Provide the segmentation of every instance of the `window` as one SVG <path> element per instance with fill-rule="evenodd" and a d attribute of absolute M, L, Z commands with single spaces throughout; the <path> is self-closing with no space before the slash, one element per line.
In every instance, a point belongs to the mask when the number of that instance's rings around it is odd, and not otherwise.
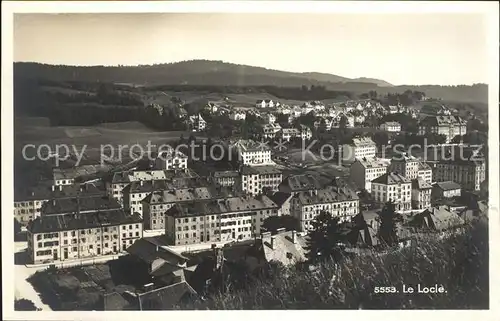
<path fill-rule="evenodd" d="M 136 224 L 135 227 L 138 228 L 139 228 L 139 224 Z"/>
<path fill-rule="evenodd" d="M 136 232 L 135 235 L 137 238 L 139 236 L 139 232 Z"/>
<path fill-rule="evenodd" d="M 43 247 L 43 246 L 41 242 L 39 242 L 38 245 L 38 247 Z"/>
<path fill-rule="evenodd" d="M 67 232 L 64 232 L 63 236 L 64 234 L 64 237 L 67 237 Z"/>
<path fill-rule="evenodd" d="M 75 252 L 79 250 L 78 249 L 77 247 L 73 247 L 72 250 L 73 251 Z"/>

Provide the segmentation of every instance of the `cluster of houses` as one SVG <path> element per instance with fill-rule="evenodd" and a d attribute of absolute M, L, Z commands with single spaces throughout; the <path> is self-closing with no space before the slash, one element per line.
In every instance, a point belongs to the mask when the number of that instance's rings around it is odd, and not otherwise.
<path fill-rule="evenodd" d="M 115 300 L 122 302 L 122 307 L 133 302 L 142 310 L 147 293 L 161 289 L 167 293 L 190 294 L 200 293 L 207 280 L 195 278 L 201 268 L 212 270 L 232 263 L 229 257 L 231 252 L 245 247 L 244 254 L 238 253 L 238 260 L 243 259 L 254 268 L 265 262 L 277 261 L 288 265 L 305 260 L 307 235 L 316 216 L 325 211 L 351 227 L 346 233 L 352 238 L 351 247 L 371 247 L 381 243 L 377 237 L 380 209 L 386 202 L 392 202 L 397 212 L 405 216 L 401 234 L 404 243 L 409 239 L 413 230 L 442 231 L 462 226 L 467 219 L 477 214 L 477 210 L 453 201 L 478 192 L 483 188 L 486 180 L 486 162 L 473 151 L 464 160 L 463 153 L 446 152 L 432 159 L 421 159 L 408 154 L 396 155 L 390 158 L 377 158 L 377 145 L 369 138 L 356 138 L 340 147 L 342 161 L 350 165 L 349 175 L 343 178 L 309 174 L 286 174 L 273 160 L 271 148 L 251 140 L 230 140 L 223 146 L 237 157 L 237 166 L 231 169 L 211 168 L 208 163 L 190 161 L 186 155 L 173 149 L 161 152 L 149 168 L 133 167 L 126 170 L 113 170 L 102 176 L 92 177 L 100 169 L 53 168 L 53 180 L 46 181 L 16 197 L 14 204 L 14 217 L 27 231 L 28 252 L 32 265 L 127 253 L 143 264 L 145 270 L 156 282 L 153 291 L 148 285 L 143 293 L 124 297 L 118 294 L 106 297 L 110 310 Z M 255 104 L 259 109 L 271 108 L 292 118 L 312 112 L 322 119 L 317 125 L 333 128 L 345 117 L 347 126 L 355 126 L 373 113 L 414 112 L 402 106 L 382 106 L 371 101 L 349 102 L 327 107 L 320 102 L 311 102 L 292 108 L 271 100 L 261 100 Z M 420 132 L 445 134 L 450 139 L 465 132 L 463 121 L 457 116 L 433 115 L 421 121 Z M 309 140 L 313 134 L 307 126 L 284 128 L 277 124 L 275 114 L 261 112 L 267 123 L 263 127 L 264 137 Z M 206 259 L 194 264 L 179 251 L 178 247 L 216 243 L 235 244 L 221 249 L 210 250 Z M 279 231 L 274 236 L 263 229 L 264 220 L 273 216 L 292 216 L 299 222 L 297 231 Z M 193 131 L 203 131 L 206 125 L 201 115 L 193 115 L 187 119 Z M 382 125 L 381 129 L 391 132 L 401 131 L 401 124 L 390 122 Z M 362 211 L 364 192 L 375 205 L 372 209 Z M 233 110 L 230 117 L 235 120 L 245 119 L 246 112 Z M 144 231 L 160 232 L 158 236 L 144 238 Z M 212 112 L 220 112 L 221 108 L 214 104 L 207 104 Z M 365 225 L 359 226 L 357 218 L 361 218 Z"/>

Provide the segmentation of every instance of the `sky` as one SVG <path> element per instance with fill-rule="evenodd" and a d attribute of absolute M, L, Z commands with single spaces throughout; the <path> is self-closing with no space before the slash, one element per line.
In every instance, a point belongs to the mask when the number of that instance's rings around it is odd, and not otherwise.
<path fill-rule="evenodd" d="M 218 60 L 294 72 L 316 72 L 329 73 L 351 78 L 366 77 L 382 79 L 396 85 L 420 85 L 427 84 L 450 85 L 481 83 L 488 83 L 487 34 L 486 18 L 479 14 L 450 13 L 446 14 L 336 14 L 216 13 L 189 13 L 77 14 L 14 14 L 14 61 L 24 61 L 71 65 L 130 65 L 164 63 L 196 59 Z"/>

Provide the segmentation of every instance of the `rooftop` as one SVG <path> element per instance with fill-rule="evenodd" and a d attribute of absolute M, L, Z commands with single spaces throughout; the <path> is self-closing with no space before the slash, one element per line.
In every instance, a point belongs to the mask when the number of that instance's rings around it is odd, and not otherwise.
<path fill-rule="evenodd" d="M 388 185 L 398 184 L 411 183 L 411 181 L 404 176 L 398 173 L 394 172 L 389 172 L 373 180 L 372 179 L 372 184 L 374 183 Z"/>
<path fill-rule="evenodd" d="M 386 169 L 389 165 L 390 163 L 391 162 L 385 159 L 375 158 L 363 158 L 361 159 L 357 159 L 356 162 L 359 162 L 363 167 L 368 168 L 380 168 L 385 167 Z"/>
<path fill-rule="evenodd" d="M 435 183 L 435 186 L 445 191 L 460 189 L 462 188 L 461 185 L 455 182 L 451 181 L 447 181 L 443 182 L 439 182 Z"/>
<path fill-rule="evenodd" d="M 138 213 L 130 214 L 126 213 L 122 210 L 116 210 L 112 211 L 105 211 L 95 212 L 79 215 L 72 214 L 43 216 L 39 217 L 34 220 L 29 222 L 27 228 L 32 233 L 45 233 L 83 229 L 90 228 L 95 228 L 103 226 L 112 226 L 124 224 L 142 223 L 142 219 Z"/>
<path fill-rule="evenodd" d="M 66 198 L 54 199 L 50 201 L 45 203 L 42 207 L 41 213 L 43 216 L 67 214 L 71 213 L 107 210 L 117 210 L 121 207 L 115 199 L 104 196 L 93 196 L 89 197 L 80 197 Z"/>
<path fill-rule="evenodd" d="M 282 183 L 283 184 L 290 188 L 292 192 L 308 190 L 313 189 L 319 189 L 324 187 L 324 185 L 320 183 L 318 179 L 315 175 L 305 174 L 298 175 L 291 175 L 286 178 Z"/>
<path fill-rule="evenodd" d="M 240 212 L 252 212 L 265 209 L 277 209 L 278 206 L 267 196 L 262 195 L 260 196 L 252 197 L 248 196 L 240 197 L 233 197 L 222 199 L 217 199 L 205 201 L 194 201 L 178 203 L 166 212 L 167 215 L 177 217 L 196 216 Z"/>
<path fill-rule="evenodd" d="M 283 172 L 282 171 L 274 166 L 268 165 L 263 165 L 259 166 L 243 166 L 240 172 L 244 175 L 250 175 L 255 174 L 253 175 L 259 174 L 257 175 L 274 174 L 280 174 Z"/>
<path fill-rule="evenodd" d="M 340 189 L 326 188 L 327 189 L 322 189 L 315 192 L 313 191 L 302 191 L 295 195 L 294 197 L 299 200 L 300 204 L 304 205 L 315 204 L 331 203 L 347 201 L 352 200 L 359 200 L 359 198 L 355 192 L 349 188 Z"/>
<path fill-rule="evenodd" d="M 231 145 L 236 147 L 240 152 L 245 152 L 264 151 L 270 151 L 270 149 L 267 145 L 256 142 L 252 140 L 239 140 L 234 143 Z"/>
<path fill-rule="evenodd" d="M 180 202 L 208 200 L 217 198 L 232 197 L 232 190 L 227 189 L 219 186 L 206 186 L 204 187 L 197 187 L 178 189 L 163 190 L 159 191 L 154 191 L 146 197 L 143 201 L 152 204 L 160 204 Z"/>
<path fill-rule="evenodd" d="M 432 187 L 432 186 L 420 177 L 416 178 L 418 179 L 413 179 L 412 182 L 412 189 L 416 189 L 420 190 L 425 189 L 431 189 Z"/>

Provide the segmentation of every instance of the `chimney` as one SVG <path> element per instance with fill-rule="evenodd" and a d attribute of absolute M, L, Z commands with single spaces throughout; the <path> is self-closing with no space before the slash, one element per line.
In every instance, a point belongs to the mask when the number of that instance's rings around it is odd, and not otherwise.
<path fill-rule="evenodd" d="M 271 249 L 275 249 L 276 243 L 276 239 L 275 241 L 276 237 L 275 236 L 271 236 L 270 244 L 271 248 Z"/>
<path fill-rule="evenodd" d="M 292 243 L 296 244 L 297 242 L 297 233 L 294 229 L 292 232 Z"/>
<path fill-rule="evenodd" d="M 143 180 L 140 180 L 140 186 L 143 186 Z"/>
<path fill-rule="evenodd" d="M 51 187 L 52 191 L 55 191 L 55 185 L 52 185 Z"/>

